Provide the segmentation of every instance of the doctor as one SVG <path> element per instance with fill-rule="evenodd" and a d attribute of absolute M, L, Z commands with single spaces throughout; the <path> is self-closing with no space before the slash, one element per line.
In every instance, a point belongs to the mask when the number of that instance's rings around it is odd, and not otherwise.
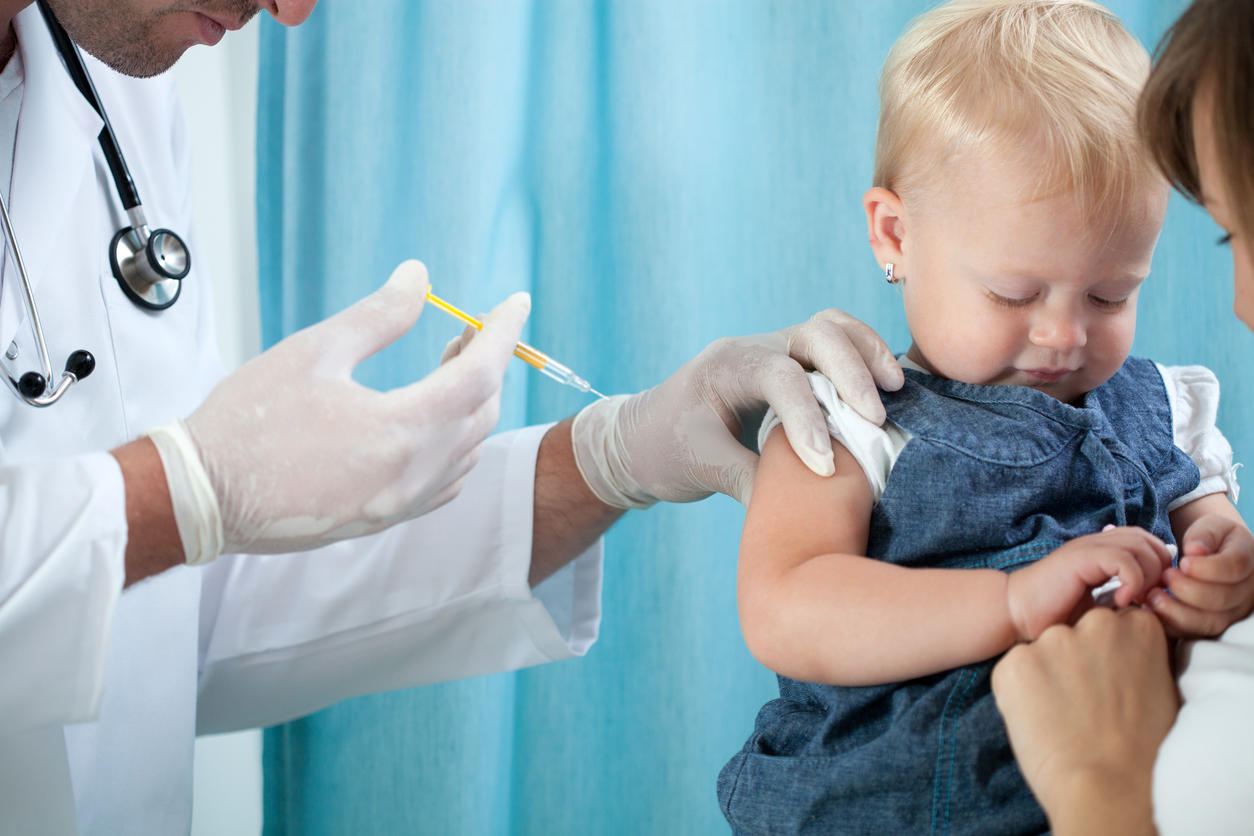
<path fill-rule="evenodd" d="M 481 335 L 427 378 L 392 392 L 375 392 L 350 380 L 355 364 L 406 332 L 421 314 L 427 275 L 418 262 L 403 263 L 380 290 L 344 312 L 292 336 L 225 378 L 217 364 L 207 275 L 197 258 L 188 194 L 191 161 L 171 83 L 157 79 L 192 43 L 213 43 L 263 9 L 288 26 L 305 20 L 316 0 L 47 0 L 47 17 L 28 0 L 0 0 L 0 187 L 12 224 L 0 282 L 0 349 L 9 389 L 0 402 L 0 833 L 178 833 L 189 829 L 193 735 L 281 722 L 352 695 L 504 670 L 582 654 L 597 637 L 602 534 L 626 508 L 699 499 L 716 490 L 747 499 L 757 458 L 735 441 L 740 422 L 772 404 L 796 450 L 818 473 L 832 470 L 824 425 L 801 370 L 817 366 L 871 419 L 884 417 L 872 383 L 900 386 L 900 373 L 886 347 L 861 324 L 834 310 L 780 333 L 716 342 L 655 389 L 596 403 L 573 420 L 492 437 L 503 373 L 529 310 L 526 296 L 510 297 L 489 315 Z M 136 262 L 110 244 L 121 240 L 153 241 L 166 285 L 135 280 Z M 99 140 L 107 117 L 143 207 L 123 203 L 123 179 Z M 55 18 L 78 45 L 101 108 L 71 71 L 74 50 L 55 47 Z M 30 379 L 25 370 L 42 368 L 42 334 L 55 360 L 78 351 L 67 375 Z"/>

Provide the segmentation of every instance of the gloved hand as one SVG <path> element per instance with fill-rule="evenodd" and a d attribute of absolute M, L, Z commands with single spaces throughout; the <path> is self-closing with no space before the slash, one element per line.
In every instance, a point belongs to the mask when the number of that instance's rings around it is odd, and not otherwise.
<path fill-rule="evenodd" d="M 633 396 L 618 396 L 589 405 L 577 415 L 571 431 L 577 465 L 592 491 L 606 504 L 620 508 L 644 508 L 656 501 L 686 502 L 702 499 L 716 491 L 748 503 L 759 457 L 740 443 L 741 427 L 757 422 L 769 404 L 780 417 L 788 440 L 800 459 L 818 475 L 831 475 L 834 465 L 826 423 L 805 376 L 806 369 L 816 369 L 831 379 L 841 397 L 863 416 L 878 424 L 886 417 L 875 386 L 895 391 L 905 379 L 891 351 L 867 325 L 840 311 L 827 309 L 804 323 L 773 333 L 715 341 L 662 384 Z"/>
<path fill-rule="evenodd" d="M 465 477 L 478 460 L 482 443 L 498 421 L 502 378 L 531 306 L 527 294 L 512 295 L 485 318 L 483 331 L 466 350 L 418 382 L 385 393 L 369 389 L 350 379 L 355 365 L 407 332 L 421 313 L 428 285 L 426 269 L 415 260 L 401 264 L 382 288 L 342 312 L 288 337 L 223 380 L 185 422 L 186 438 L 178 438 L 179 422 L 154 434 L 173 493 L 196 494 L 196 488 L 174 482 L 197 483 L 200 463 L 221 517 L 222 551 L 277 552 L 305 549 L 379 530 L 437 508 L 458 494 Z M 187 500 L 199 510 L 181 520 L 175 496 L 176 517 L 190 562 L 199 562 L 185 526 L 203 526 L 205 495 Z M 189 470 L 189 481 L 178 475 Z"/>

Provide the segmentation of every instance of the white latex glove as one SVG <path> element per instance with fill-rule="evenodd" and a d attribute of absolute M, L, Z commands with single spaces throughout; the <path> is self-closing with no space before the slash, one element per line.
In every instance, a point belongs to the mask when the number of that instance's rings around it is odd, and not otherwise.
<path fill-rule="evenodd" d="M 816 369 L 831 379 L 841 397 L 863 416 L 880 425 L 886 416 L 875 386 L 895 391 L 905 379 L 891 351 L 868 325 L 838 310 L 825 310 L 804 323 L 774 333 L 716 340 L 659 386 L 631 396 L 618 396 L 589 405 L 577 415 L 571 432 L 576 462 L 591 490 L 606 504 L 620 508 L 643 508 L 659 500 L 675 502 L 696 501 L 719 491 L 748 504 L 759 457 L 740 443 L 741 427 L 758 423 L 768 404 L 780 416 L 787 438 L 801 460 L 818 475 L 832 475 L 834 467 L 827 425 L 804 374 L 807 369 Z"/>
<path fill-rule="evenodd" d="M 501 381 L 531 306 L 527 294 L 512 295 L 485 318 L 483 332 L 460 354 L 417 383 L 386 392 L 372 390 L 350 379 L 355 365 L 406 333 L 421 314 L 428 285 L 426 269 L 414 260 L 401 264 L 382 288 L 339 314 L 288 337 L 223 380 L 184 423 L 221 514 L 222 551 L 267 553 L 299 550 L 370 533 L 437 508 L 456 496 L 498 419 Z M 175 425 L 153 434 L 167 471 L 196 470 L 184 451 L 176 462 L 171 451 L 184 448 Z M 203 510 L 185 525 L 175 496 L 176 517 L 190 562 L 195 562 L 186 526 L 202 524 Z M 172 495 L 179 489 L 177 476 L 170 480 Z"/>

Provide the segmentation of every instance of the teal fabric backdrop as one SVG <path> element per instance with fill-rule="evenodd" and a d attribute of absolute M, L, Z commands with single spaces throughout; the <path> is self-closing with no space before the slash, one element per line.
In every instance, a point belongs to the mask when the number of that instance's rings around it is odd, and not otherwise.
<path fill-rule="evenodd" d="M 258 195 L 264 332 L 268 344 L 372 291 L 404 257 L 427 262 L 436 292 L 473 312 L 520 288 L 533 293 L 534 310 L 525 338 L 572 366 L 605 392 L 630 392 L 655 384 L 715 337 L 775 329 L 836 305 L 872 323 L 900 350 L 908 344 L 898 296 L 882 282 L 867 244 L 859 199 L 870 178 L 878 69 L 892 41 L 925 1 L 715 0 L 323 0 L 307 24 L 288 32 L 268 21 L 262 31 Z M 586 658 L 522 672 L 358 699 L 266 732 L 266 832 L 270 834 L 686 834 L 725 832 L 713 793 L 716 771 L 741 744 L 775 681 L 745 651 L 735 614 L 734 577 L 741 507 L 720 496 L 702 503 L 634 513 L 608 535 L 602 638 Z M 1205 363 L 1216 370 L 1225 386 L 1220 418 L 1240 456 L 1253 451 L 1251 338 L 1231 315 L 1230 256 L 1214 244 L 1218 232 L 1198 210 L 1176 200 L 1142 302 L 1136 351 L 1170 363 Z M 436 364 L 441 348 L 461 327 L 430 309 L 411 334 L 360 370 L 358 379 L 381 388 L 416 379 Z M 501 428 L 562 418 L 584 401 L 516 362 L 508 374 Z M 1181 0 L 1111 4 L 1150 45 L 1186 4 Z"/>

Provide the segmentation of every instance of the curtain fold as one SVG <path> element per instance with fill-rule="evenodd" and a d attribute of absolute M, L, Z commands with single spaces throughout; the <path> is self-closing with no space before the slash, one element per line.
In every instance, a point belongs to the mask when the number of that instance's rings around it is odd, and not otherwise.
<path fill-rule="evenodd" d="M 435 292 L 470 311 L 484 311 L 515 289 L 533 293 L 533 313 L 524 338 L 609 392 L 632 392 L 656 383 L 718 336 L 773 330 L 835 305 L 869 322 L 899 351 L 909 345 L 899 298 L 883 281 L 867 243 L 860 199 L 870 179 L 880 63 L 903 26 L 931 3 L 732 0 L 438 0 L 322 0 L 307 24 L 289 31 L 267 21 L 262 31 L 258 137 L 258 194 L 263 336 L 267 344 L 341 309 L 379 285 L 402 258 L 420 257 L 429 267 Z M 716 773 L 746 739 L 759 705 L 776 694 L 774 677 L 750 659 L 739 633 L 734 586 L 741 507 L 719 496 L 702 503 L 631 514 L 608 535 L 602 639 L 586 659 L 510 674 L 352 700 L 265 733 L 266 834 L 686 834 L 726 832 L 713 792 Z M 1211 244 L 1218 233 L 1200 211 L 1174 198 L 1151 278 L 1143 291 L 1136 351 L 1164 362 L 1209 364 L 1226 387 L 1219 418 L 1239 456 L 1252 448 L 1250 337 L 1231 315 L 1230 256 Z M 358 379 L 380 389 L 415 380 L 433 367 L 459 324 L 428 308 L 413 332 L 359 369 Z M 507 374 L 501 428 L 564 418 L 586 401 L 516 362 Z M 1125 1 L 1110 5 L 1150 46 L 1187 3 Z"/>

